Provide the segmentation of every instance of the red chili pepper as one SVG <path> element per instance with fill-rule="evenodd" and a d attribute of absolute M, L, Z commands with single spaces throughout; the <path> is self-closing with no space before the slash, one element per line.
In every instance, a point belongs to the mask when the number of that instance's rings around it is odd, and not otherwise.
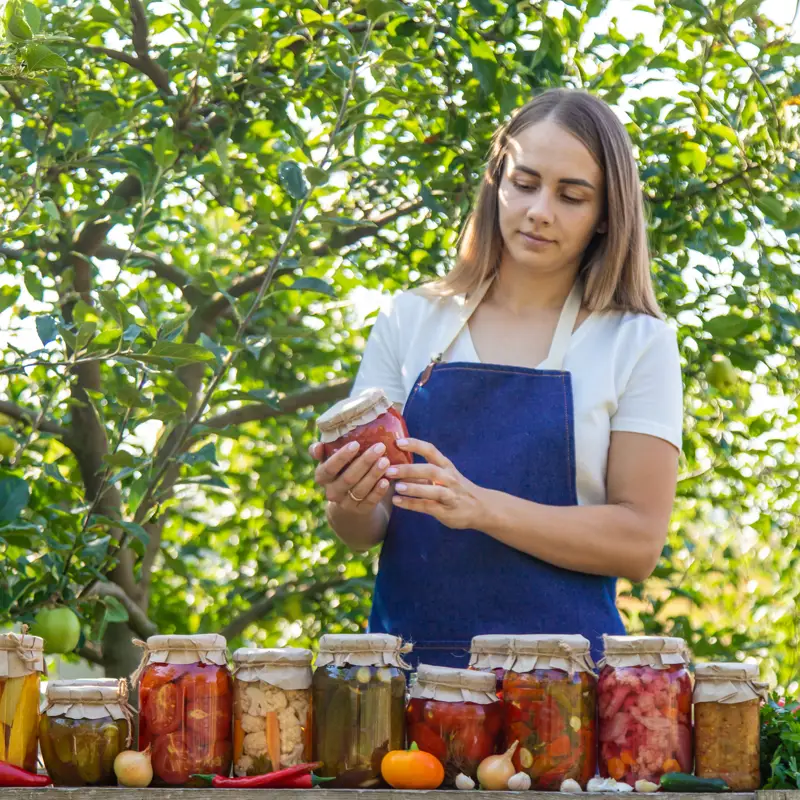
<path fill-rule="evenodd" d="M 320 785 L 335 779 L 334 777 L 320 777 L 311 773 L 286 779 L 277 786 L 271 788 L 295 789 L 314 788 Z"/>
<path fill-rule="evenodd" d="M 0 787 L 42 787 L 52 785 L 52 781 L 50 776 L 34 774 L 13 765 L 0 761 Z"/>
<path fill-rule="evenodd" d="M 220 775 L 194 774 L 192 777 L 208 781 L 215 788 L 305 788 L 301 786 L 295 786 L 294 782 L 303 777 L 308 777 L 310 784 L 314 785 L 313 781 L 316 776 L 309 775 L 315 769 L 322 766 L 322 762 L 316 762 L 292 766 L 282 770 L 262 775 L 247 776 L 230 778 Z"/>

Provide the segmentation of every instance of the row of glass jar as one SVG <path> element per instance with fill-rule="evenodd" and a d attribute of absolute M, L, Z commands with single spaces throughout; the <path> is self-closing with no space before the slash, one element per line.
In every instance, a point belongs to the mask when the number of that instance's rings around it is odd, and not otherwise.
<path fill-rule="evenodd" d="M 368 787 L 380 784 L 380 763 L 385 753 L 412 741 L 444 762 L 449 785 L 460 771 L 473 777 L 481 760 L 519 740 L 514 766 L 530 775 L 534 789 L 557 790 L 566 777 L 584 786 L 599 765 L 600 773 L 632 784 L 640 778 L 657 782 L 664 772 L 692 770 L 692 690 L 683 640 L 648 637 L 608 637 L 599 682 L 595 676 L 587 640 L 579 636 L 475 637 L 470 671 L 421 666 L 408 696 L 402 642 L 388 635 L 322 636 L 316 670 L 312 679 L 310 650 L 237 650 L 233 657 L 235 681 L 228 670 L 225 639 L 215 635 L 150 637 L 134 681 L 139 685 L 140 715 L 139 748 L 151 747 L 156 782 L 186 786 L 194 773 L 261 774 L 311 759 L 325 762 L 320 774 L 335 778 L 334 787 Z M 39 672 L 43 669 L 40 639 L 10 635 L 0 638 L 0 650 L 15 667 L 0 677 L 0 759 L 31 769 L 35 767 L 37 730 L 47 770 L 59 785 L 98 785 L 113 783 L 113 757 L 129 743 L 133 729 L 124 681 L 50 682 L 45 713 L 38 725 Z M 734 789 L 751 790 L 758 787 L 758 710 L 761 690 L 745 665 L 701 665 L 695 694 L 697 772 L 704 777 L 723 777 Z"/>

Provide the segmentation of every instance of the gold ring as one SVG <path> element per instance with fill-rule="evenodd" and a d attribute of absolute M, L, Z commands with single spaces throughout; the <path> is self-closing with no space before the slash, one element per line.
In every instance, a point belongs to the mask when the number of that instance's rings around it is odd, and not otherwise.
<path fill-rule="evenodd" d="M 367 498 L 360 498 L 355 495 L 352 490 L 348 490 L 348 492 L 347 492 L 351 499 L 358 503 L 364 502 L 363 501 Z"/>

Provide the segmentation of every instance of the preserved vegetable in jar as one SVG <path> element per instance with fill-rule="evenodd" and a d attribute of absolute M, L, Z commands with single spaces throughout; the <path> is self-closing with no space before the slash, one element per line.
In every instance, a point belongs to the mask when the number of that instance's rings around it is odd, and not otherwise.
<path fill-rule="evenodd" d="M 502 700 L 503 682 L 506 671 L 512 658 L 512 644 L 514 637 L 510 635 L 491 634 L 475 636 L 472 640 L 470 651 L 469 669 L 494 672 L 496 679 L 496 694 Z"/>
<path fill-rule="evenodd" d="M 40 691 L 40 679 L 45 670 L 42 638 L 26 634 L 4 633 L 0 635 L 0 761 L 32 772 L 36 770 L 38 746 Z"/>
<path fill-rule="evenodd" d="M 721 778 L 734 792 L 751 792 L 760 788 L 760 706 L 766 695 L 766 685 L 757 682 L 759 672 L 757 664 L 711 663 L 697 665 L 695 672 L 695 685 L 694 698 L 696 775 L 703 778 Z"/>
<path fill-rule="evenodd" d="M 597 758 L 597 685 L 590 653 L 590 642 L 581 635 L 532 635 L 515 637 L 513 645 L 513 660 L 504 682 L 504 730 L 506 748 L 516 741 L 520 743 L 513 758 L 516 769 L 530 775 L 532 790 L 558 792 L 563 780 L 574 779 L 583 789 L 596 772 Z"/>
<path fill-rule="evenodd" d="M 360 452 L 364 452 L 377 443 L 383 443 L 386 448 L 386 456 L 392 464 L 410 464 L 413 460 L 412 454 L 400 450 L 395 443 L 397 439 L 409 437 L 404 417 L 393 408 L 383 389 L 372 388 L 337 403 L 318 418 L 317 423 L 324 449 L 325 460 L 352 441 L 357 441 L 361 444 Z"/>
<path fill-rule="evenodd" d="M 658 783 L 663 774 L 672 772 L 691 773 L 693 768 L 692 725 L 692 683 L 687 667 L 688 651 L 683 639 L 673 637 L 625 636 L 604 636 L 605 650 L 598 686 L 599 734 L 599 767 L 601 775 L 633 785 L 638 779 Z"/>
<path fill-rule="evenodd" d="M 46 694 L 47 704 L 40 723 L 40 746 L 47 771 L 56 786 L 106 786 L 115 784 L 114 760 L 120 752 L 130 747 L 133 733 L 133 713 L 128 703 L 127 683 L 123 680 L 91 680 L 53 681 L 48 683 Z"/>
<path fill-rule="evenodd" d="M 143 660 L 133 678 L 134 685 L 139 684 L 139 746 L 142 750 L 150 746 L 155 785 L 202 785 L 190 777 L 195 773 L 229 775 L 233 754 L 233 707 L 232 678 L 227 665 L 226 644 L 224 637 L 214 634 L 198 634 L 189 636 L 155 636 L 137 644 L 145 649 Z"/>
<path fill-rule="evenodd" d="M 456 777 L 462 773 L 475 780 L 480 762 L 498 752 L 502 738 L 503 714 L 502 704 L 496 695 L 496 678 L 491 672 L 457 669 L 419 664 L 417 680 L 411 690 L 406 716 L 408 742 L 439 759 L 445 770 L 445 786 L 454 786 Z"/>
<path fill-rule="evenodd" d="M 311 668 L 312 654 L 310 650 L 296 648 L 264 649 L 240 648 L 234 652 L 234 772 L 236 776 L 265 774 L 309 761 L 311 749 L 309 745 L 312 672 Z"/>
<path fill-rule="evenodd" d="M 324 762 L 317 774 L 336 779 L 327 785 L 332 788 L 373 788 L 384 785 L 380 768 L 383 757 L 390 751 L 402 749 L 405 741 L 404 719 L 406 682 L 404 670 L 409 668 L 401 656 L 410 650 L 399 638 L 386 634 L 342 635 L 321 636 L 313 679 L 312 710 L 312 761 Z"/>

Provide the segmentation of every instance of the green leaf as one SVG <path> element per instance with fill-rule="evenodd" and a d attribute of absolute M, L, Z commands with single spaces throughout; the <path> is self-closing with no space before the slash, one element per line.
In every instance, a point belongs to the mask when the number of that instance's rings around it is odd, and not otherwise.
<path fill-rule="evenodd" d="M 497 13 L 497 9 L 490 0 L 469 0 L 470 4 L 478 13 L 485 17 L 494 17 Z"/>
<path fill-rule="evenodd" d="M 98 295 L 101 305 L 115 320 L 121 324 L 123 320 L 127 315 L 127 309 L 124 303 L 121 301 L 116 293 L 106 290 L 99 290 Z"/>
<path fill-rule="evenodd" d="M 33 30 L 27 19 L 25 14 L 18 4 L 14 4 L 12 12 L 7 24 L 7 33 L 12 40 L 23 41 L 33 39 Z"/>
<path fill-rule="evenodd" d="M 92 9 L 90 13 L 91 18 L 96 21 L 111 26 L 116 25 L 119 20 L 119 17 L 109 10 L 98 5 L 95 5 Z"/>
<path fill-rule="evenodd" d="M 171 127 L 163 126 L 157 133 L 153 143 L 153 152 L 155 161 L 162 169 L 166 169 L 173 164 L 177 157 L 177 151 L 174 139 L 174 133 Z"/>
<path fill-rule="evenodd" d="M 228 355 L 228 350 L 223 346 L 215 342 L 207 335 L 204 332 L 200 334 L 199 341 L 200 345 L 207 349 L 214 357 L 218 366 L 222 365 L 224 358 Z"/>
<path fill-rule="evenodd" d="M 216 449 L 214 443 L 206 443 L 203 447 L 196 451 L 185 453 L 178 459 L 183 463 L 189 466 L 195 466 L 202 463 L 206 463 L 217 464 Z"/>
<path fill-rule="evenodd" d="M 0 477 L 0 524 L 14 521 L 20 513 L 28 504 L 30 493 L 27 483 L 19 477 L 13 476 Z"/>
<path fill-rule="evenodd" d="M 278 171 L 281 184 L 293 199 L 302 199 L 307 193 L 309 188 L 300 166 L 294 161 L 284 161 L 280 166 Z"/>
<path fill-rule="evenodd" d="M 707 332 L 715 338 L 737 338 L 748 332 L 751 332 L 761 326 L 764 322 L 758 319 L 745 318 L 735 314 L 729 314 L 706 319 L 703 326 Z"/>
<path fill-rule="evenodd" d="M 105 463 L 111 466 L 120 467 L 130 467 L 136 464 L 137 460 L 130 452 L 123 450 L 119 450 L 115 453 L 106 455 L 104 458 Z"/>
<path fill-rule="evenodd" d="M 779 198 L 771 195 L 763 195 L 754 201 L 757 206 L 765 215 L 778 223 L 783 222 L 786 217 L 786 213 L 782 203 Z"/>
<path fill-rule="evenodd" d="M 206 362 L 214 359 L 214 355 L 206 348 L 200 345 L 170 342 L 168 341 L 158 341 L 146 355 L 179 361 L 190 362 Z"/>
<path fill-rule="evenodd" d="M 50 219 L 54 222 L 60 222 L 61 220 L 59 209 L 51 198 L 44 198 L 42 201 L 42 207 Z"/>
<path fill-rule="evenodd" d="M 17 285 L 5 285 L 0 287 L 0 313 L 1 313 L 12 306 L 16 303 L 21 293 L 21 288 Z"/>
<path fill-rule="evenodd" d="M 25 59 L 28 69 L 32 71 L 55 69 L 66 66 L 66 61 L 59 55 L 54 52 L 49 48 L 40 44 L 34 44 L 25 49 Z"/>
<path fill-rule="evenodd" d="M 293 290 L 302 291 L 308 291 L 317 292 L 332 297 L 336 297 L 335 289 L 327 282 L 319 278 L 309 276 L 298 278 L 289 288 Z"/>
<path fill-rule="evenodd" d="M 180 0 L 181 6 L 189 10 L 198 21 L 202 21 L 203 10 L 199 0 Z"/>
<path fill-rule="evenodd" d="M 368 17 L 374 21 L 379 21 L 383 16 L 394 13 L 405 14 L 407 10 L 405 6 L 396 0 L 367 0 L 366 5 L 366 12 Z"/>
<path fill-rule="evenodd" d="M 757 13 L 764 0 L 744 0 L 736 9 L 734 13 L 734 19 L 739 20 L 751 17 Z"/>
<path fill-rule="evenodd" d="M 128 621 L 129 617 L 127 610 L 117 598 L 112 596 L 102 598 L 105 609 L 104 618 L 106 623 L 120 623 Z"/>
<path fill-rule="evenodd" d="M 224 4 L 217 4 L 214 13 L 210 27 L 210 32 L 212 36 L 217 36 L 226 28 L 237 23 L 245 17 L 244 11 Z"/>
<path fill-rule="evenodd" d="M 312 186 L 320 186 L 326 183 L 329 177 L 326 171 L 317 167 L 308 167 L 305 171 L 305 176 Z"/>
<path fill-rule="evenodd" d="M 42 15 L 37 6 L 30 2 L 25 2 L 22 7 L 25 18 L 34 35 L 38 35 L 41 30 Z"/>
<path fill-rule="evenodd" d="M 98 327 L 95 322 L 84 322 L 79 326 L 76 338 L 76 343 L 75 348 L 79 350 L 83 349 L 91 340 L 94 336 Z"/>
<path fill-rule="evenodd" d="M 140 525 L 134 522 L 128 521 L 117 521 L 116 525 L 125 531 L 146 546 L 149 542 L 150 536 L 146 530 Z"/>
<path fill-rule="evenodd" d="M 35 324 L 38 336 L 44 346 L 55 340 L 58 334 L 58 323 L 52 316 L 46 315 L 41 316 L 37 316 L 35 320 Z"/>

